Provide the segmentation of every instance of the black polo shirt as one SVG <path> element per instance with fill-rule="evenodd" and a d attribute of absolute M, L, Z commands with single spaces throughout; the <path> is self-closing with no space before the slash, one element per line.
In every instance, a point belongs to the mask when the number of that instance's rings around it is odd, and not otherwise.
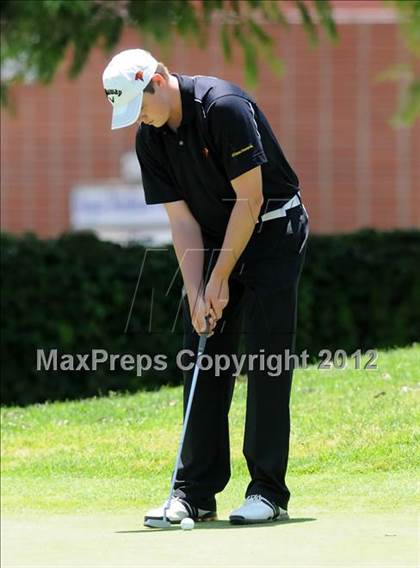
<path fill-rule="evenodd" d="M 251 96 L 232 83 L 214 77 L 181 75 L 174 73 L 179 82 L 182 105 L 182 121 L 176 133 L 166 125 L 159 128 L 144 124 L 139 127 L 136 137 L 136 151 L 141 168 L 146 204 L 156 204 L 184 200 L 202 229 L 203 234 L 222 243 L 236 196 L 230 181 L 257 166 L 261 166 L 262 172 L 264 202 L 260 214 L 280 206 L 289 198 L 297 193 L 299 186 L 298 178 L 287 161 L 277 140 L 266 118 Z"/>

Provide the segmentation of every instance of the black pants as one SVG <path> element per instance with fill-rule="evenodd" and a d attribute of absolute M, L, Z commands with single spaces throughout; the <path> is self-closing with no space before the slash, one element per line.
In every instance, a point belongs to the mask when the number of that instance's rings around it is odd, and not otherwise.
<path fill-rule="evenodd" d="M 247 399 L 245 432 L 243 449 L 251 479 L 245 495 L 260 494 L 286 509 L 290 496 L 285 480 L 289 452 L 290 422 L 289 405 L 293 371 L 293 363 L 279 374 L 280 367 L 272 364 L 280 358 L 284 368 L 287 351 L 291 354 L 295 351 L 297 290 L 305 255 L 309 224 L 305 209 L 299 206 L 287 211 L 287 216 L 257 224 L 250 240 L 237 263 L 229 279 L 230 299 L 212 336 L 208 338 L 205 353 L 211 356 L 218 354 L 232 355 L 238 352 L 241 331 L 243 333 L 245 353 L 258 355 L 253 364 L 247 363 Z M 214 366 L 207 370 L 200 370 L 175 486 L 175 495 L 186 498 L 192 505 L 209 510 L 216 510 L 215 495 L 224 489 L 231 477 L 228 415 L 234 388 L 235 370 L 232 362 L 231 367 L 216 376 Z M 184 292 L 183 305 L 184 335 L 184 348 L 197 352 L 199 337 L 192 326 L 187 297 Z M 207 281 L 217 258 L 219 245 L 205 238 L 205 278 Z M 184 413 L 186 406 L 193 373 L 184 370 Z M 271 354 L 271 367 L 267 363 Z M 265 362 L 261 364 L 261 353 Z"/>

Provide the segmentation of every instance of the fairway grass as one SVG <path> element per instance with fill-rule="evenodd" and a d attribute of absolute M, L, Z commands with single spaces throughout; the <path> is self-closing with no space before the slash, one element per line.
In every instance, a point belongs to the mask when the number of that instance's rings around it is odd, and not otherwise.
<path fill-rule="evenodd" d="M 182 421 L 182 389 L 168 387 L 152 393 L 141 392 L 134 395 L 115 395 L 78 401 L 33 405 L 26 408 L 2 408 L 2 513 L 70 513 L 142 511 L 166 499 Z M 418 485 L 419 458 L 418 441 L 420 378 L 420 345 L 378 353 L 377 370 L 319 370 L 315 366 L 295 371 L 291 404 L 292 428 L 290 454 L 287 482 L 292 494 L 289 510 L 309 513 L 317 511 L 415 512 L 419 508 Z M 219 512 L 227 512 L 242 501 L 249 478 L 242 452 L 246 388 L 246 381 L 238 379 L 230 416 L 232 465 L 232 479 L 222 494 L 217 496 Z"/>

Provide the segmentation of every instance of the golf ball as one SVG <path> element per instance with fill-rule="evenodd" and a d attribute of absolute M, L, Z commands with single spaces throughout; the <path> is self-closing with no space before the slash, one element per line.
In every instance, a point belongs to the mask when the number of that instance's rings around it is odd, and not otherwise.
<path fill-rule="evenodd" d="M 195 524 L 193 519 L 189 518 L 183 518 L 181 522 L 181 526 L 182 530 L 191 530 L 194 528 Z"/>

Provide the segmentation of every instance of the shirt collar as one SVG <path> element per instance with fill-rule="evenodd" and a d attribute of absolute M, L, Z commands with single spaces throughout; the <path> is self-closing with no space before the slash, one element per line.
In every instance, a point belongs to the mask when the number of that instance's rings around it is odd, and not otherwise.
<path fill-rule="evenodd" d="M 195 112 L 194 109 L 194 103 L 195 99 L 194 90 L 194 82 L 192 77 L 187 75 L 183 75 L 176 73 L 170 73 L 177 78 L 179 84 L 179 88 L 181 97 L 182 111 L 182 118 L 180 126 L 181 127 L 188 124 L 193 120 Z M 156 130 L 162 131 L 168 128 L 166 124 Z"/>
<path fill-rule="evenodd" d="M 192 77 L 187 75 L 181 75 L 174 73 L 173 74 L 178 79 L 181 96 L 182 106 L 182 119 L 181 126 L 189 123 L 192 121 L 195 114 L 194 105 L 195 101 L 194 88 L 194 82 Z"/>

